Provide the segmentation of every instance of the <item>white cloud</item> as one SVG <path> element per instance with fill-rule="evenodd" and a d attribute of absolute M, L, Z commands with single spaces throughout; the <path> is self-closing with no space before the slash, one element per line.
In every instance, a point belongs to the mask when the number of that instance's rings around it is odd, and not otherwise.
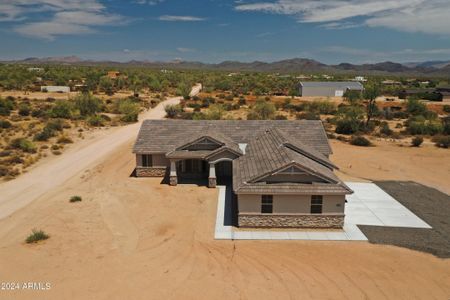
<path fill-rule="evenodd" d="M 27 36 L 52 40 L 57 36 L 64 35 L 86 34 L 96 32 L 96 27 L 101 26 L 124 24 L 125 20 L 122 16 L 109 13 L 104 5 L 97 0 L 2 0 L 0 7 L 0 22 L 19 22 L 21 23 L 13 27 L 14 32 Z M 36 21 L 28 21 L 32 16 L 39 12 L 43 12 L 49 15 L 47 19 Z"/>
<path fill-rule="evenodd" d="M 278 0 L 273 2 L 238 3 L 235 8 L 239 11 L 259 11 L 269 13 L 289 15 L 296 17 L 299 22 L 320 23 L 324 23 L 324 27 L 333 29 L 336 28 L 349 28 L 353 27 L 357 24 L 349 21 L 351 18 L 362 17 L 364 20 L 357 25 L 365 25 L 373 27 L 385 27 L 402 31 L 450 35 L 450 1 L 446 0 L 323 0 L 319 1 L 315 0 Z"/>
<path fill-rule="evenodd" d="M 205 19 L 200 17 L 190 16 L 184 16 L 168 15 L 164 15 L 157 18 L 161 21 L 167 21 L 178 22 L 176 21 L 187 22 L 204 21 Z"/>

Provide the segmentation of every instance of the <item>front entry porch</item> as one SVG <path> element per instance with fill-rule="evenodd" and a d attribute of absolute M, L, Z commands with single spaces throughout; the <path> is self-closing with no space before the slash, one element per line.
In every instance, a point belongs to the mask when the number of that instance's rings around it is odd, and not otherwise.
<path fill-rule="evenodd" d="M 182 160 L 170 160 L 170 185 L 175 186 L 180 183 L 198 183 L 201 185 L 206 182 L 208 187 L 215 188 L 218 182 L 222 184 L 231 182 L 232 174 L 232 160 L 224 160 L 211 162 L 200 159 L 186 159 Z"/>

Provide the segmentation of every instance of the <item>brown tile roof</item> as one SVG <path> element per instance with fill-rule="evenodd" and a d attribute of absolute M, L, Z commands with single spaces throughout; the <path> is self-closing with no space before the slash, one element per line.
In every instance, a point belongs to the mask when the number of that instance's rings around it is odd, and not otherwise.
<path fill-rule="evenodd" d="M 253 120 L 228 120 L 212 121 L 202 120 L 198 121 L 186 120 L 146 120 L 142 125 L 133 149 L 133 153 L 166 153 L 173 150 L 189 137 L 207 132 L 215 132 L 230 139 L 236 143 L 248 143 L 252 138 L 261 133 L 268 128 L 275 126 L 294 141 L 300 141 L 302 143 L 326 156 L 332 153 L 331 149 L 328 143 L 327 137 L 321 121 L 309 120 L 288 121 L 284 120 L 265 120 L 261 121 Z"/>
<path fill-rule="evenodd" d="M 302 145 L 298 144 L 293 148 L 290 146 L 293 142 L 282 134 L 280 130 L 274 129 L 268 129 L 250 141 L 245 155 L 233 161 L 233 191 L 241 193 L 249 193 L 253 192 L 258 193 L 261 191 L 275 193 L 281 193 L 302 192 L 312 189 L 316 192 L 331 193 L 351 193 L 351 191 L 333 172 L 334 165 L 325 157 L 317 153 L 310 153 L 305 149 L 297 149 Z M 293 165 L 298 166 L 313 175 L 324 179 L 329 182 L 325 184 L 321 183 L 306 184 L 292 183 L 272 183 L 268 184 L 258 181 L 261 179 L 286 168 Z"/>

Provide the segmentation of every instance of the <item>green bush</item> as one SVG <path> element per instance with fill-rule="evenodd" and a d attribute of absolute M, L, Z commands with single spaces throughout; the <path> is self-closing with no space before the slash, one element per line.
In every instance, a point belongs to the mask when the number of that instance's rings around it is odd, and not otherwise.
<path fill-rule="evenodd" d="M 165 105 L 165 110 L 167 118 L 176 118 L 179 114 L 183 112 L 183 110 L 181 106 L 179 105 L 167 105 L 166 107 Z"/>
<path fill-rule="evenodd" d="M 310 111 L 306 111 L 308 112 L 304 112 L 296 114 L 296 119 L 299 120 L 320 120 L 320 115 L 318 113 Z"/>
<path fill-rule="evenodd" d="M 119 101 L 118 109 L 121 114 L 123 114 L 121 120 L 125 122 L 137 122 L 138 120 L 139 109 L 139 105 L 129 100 Z"/>
<path fill-rule="evenodd" d="M 32 153 L 36 153 L 36 146 L 30 141 L 25 138 L 19 138 L 11 141 L 10 146 L 16 149 L 19 149 L 23 151 L 23 152 Z"/>
<path fill-rule="evenodd" d="M 443 111 L 447 113 L 450 113 L 450 105 L 444 105 L 443 107 Z"/>
<path fill-rule="evenodd" d="M 360 129 L 360 124 L 361 124 L 358 120 L 346 119 L 341 119 L 336 122 L 336 127 L 335 132 L 339 134 L 353 134 L 359 131 Z"/>
<path fill-rule="evenodd" d="M 29 105 L 24 103 L 20 104 L 19 108 L 18 113 L 20 116 L 29 116 L 31 111 L 31 109 Z"/>
<path fill-rule="evenodd" d="M 31 234 L 27 237 L 25 241 L 29 244 L 32 243 L 36 243 L 42 240 L 47 240 L 50 236 L 45 233 L 44 231 L 40 230 L 32 230 L 32 234 Z"/>
<path fill-rule="evenodd" d="M 385 135 L 388 136 L 392 135 L 393 131 L 390 128 L 388 123 L 386 122 L 382 122 L 380 128 L 381 126 L 380 131 L 380 133 Z"/>
<path fill-rule="evenodd" d="M 13 100 L 0 98 L 0 115 L 3 116 L 9 116 L 12 109 L 13 110 L 14 108 L 14 102 Z"/>
<path fill-rule="evenodd" d="M 450 146 L 450 136 L 435 136 L 432 141 L 434 142 L 437 147 L 444 148 L 449 148 Z"/>
<path fill-rule="evenodd" d="M 80 196 L 73 196 L 70 198 L 70 202 L 72 203 L 76 202 L 80 202 L 82 201 L 82 197 Z"/>
<path fill-rule="evenodd" d="M 58 100 L 55 105 L 50 111 L 49 115 L 53 118 L 59 118 L 70 119 L 72 116 L 72 111 L 73 107 L 69 101 L 59 100 Z"/>
<path fill-rule="evenodd" d="M 38 133 L 34 136 L 34 140 L 37 141 L 48 141 L 48 139 L 55 136 L 55 131 L 48 127 L 44 127 L 42 131 Z"/>
<path fill-rule="evenodd" d="M 275 115 L 276 109 L 273 103 L 266 101 L 262 99 L 258 99 L 252 108 L 250 112 L 248 113 L 247 118 L 249 120 L 264 120 L 273 119 Z"/>
<path fill-rule="evenodd" d="M 0 120 L 0 128 L 2 128 L 6 129 L 12 127 L 11 121 L 10 123 L 8 120 Z"/>
<path fill-rule="evenodd" d="M 57 143 L 60 144 L 68 144 L 73 143 L 73 140 L 70 138 L 66 136 L 60 136 L 62 137 L 58 138 Z"/>
<path fill-rule="evenodd" d="M 371 145 L 371 142 L 369 140 L 362 136 L 352 136 L 351 141 L 350 139 L 350 144 L 357 146 L 362 146 L 366 147 Z"/>
<path fill-rule="evenodd" d="M 444 128 L 442 122 L 438 119 L 426 119 L 425 117 L 421 116 L 416 116 L 411 118 L 407 121 L 407 123 L 408 131 L 413 135 L 434 135 L 442 133 Z"/>
<path fill-rule="evenodd" d="M 423 137 L 419 136 L 417 136 L 413 138 L 411 142 L 411 145 L 414 147 L 419 147 L 423 142 Z"/>
<path fill-rule="evenodd" d="M 93 96 L 89 93 L 81 93 L 75 97 L 75 108 L 80 111 L 80 115 L 85 116 L 93 115 L 101 110 L 101 101 Z"/>
<path fill-rule="evenodd" d="M 91 126 L 96 127 L 100 127 L 104 126 L 103 122 L 103 118 L 98 115 L 92 115 L 87 118 L 87 123 Z"/>

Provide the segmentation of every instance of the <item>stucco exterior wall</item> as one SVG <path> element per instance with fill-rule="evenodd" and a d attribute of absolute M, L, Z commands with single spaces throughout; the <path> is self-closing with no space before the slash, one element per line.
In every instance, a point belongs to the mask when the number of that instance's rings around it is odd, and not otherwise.
<path fill-rule="evenodd" d="M 342 89 L 338 89 L 334 87 L 300 87 L 300 95 L 304 97 L 311 96 L 315 96 L 334 97 L 336 93 L 336 90 L 344 90 Z"/>
<path fill-rule="evenodd" d="M 294 214 L 296 213 L 305 214 L 310 214 L 311 196 L 305 195 L 273 195 L 273 214 Z M 261 195 L 238 195 L 238 209 L 240 214 L 248 213 L 252 214 L 261 212 Z M 345 195 L 323 195 L 323 205 L 322 209 L 324 214 L 343 214 L 345 206 Z"/>
<path fill-rule="evenodd" d="M 259 228 L 263 227 L 272 228 L 338 228 L 342 228 L 344 224 L 344 220 L 345 216 L 343 214 L 337 215 L 271 215 L 273 214 L 263 215 L 241 214 L 238 217 L 238 221 L 239 227 L 250 228 L 256 227 Z"/>

